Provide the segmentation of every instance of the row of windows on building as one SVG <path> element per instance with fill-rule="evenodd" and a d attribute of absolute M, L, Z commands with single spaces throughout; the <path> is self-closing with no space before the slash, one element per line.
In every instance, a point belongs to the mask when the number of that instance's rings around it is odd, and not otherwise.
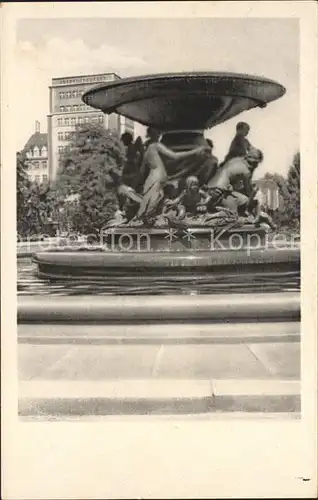
<path fill-rule="evenodd" d="M 32 176 L 30 177 L 32 181 L 34 181 L 39 184 L 39 183 L 44 182 L 48 182 L 48 175 L 44 174 L 44 175 L 40 176 L 42 175 L 38 175 Z"/>
<path fill-rule="evenodd" d="M 69 132 L 58 132 L 58 140 L 61 141 L 66 140 L 64 141 L 70 140 L 75 136 L 75 132 L 73 131 Z"/>
<path fill-rule="evenodd" d="M 74 117 L 58 118 L 57 121 L 57 125 L 60 126 L 67 126 L 71 125 L 74 126 L 78 124 L 91 123 L 103 123 L 104 121 L 104 116 L 102 115 L 96 115 L 92 116 L 82 116 Z"/>
<path fill-rule="evenodd" d="M 42 168 L 47 168 L 47 161 L 43 160 L 41 161 L 32 161 L 32 163 L 29 163 L 29 167 L 33 167 L 33 168 L 37 169 L 41 167 Z"/>
<path fill-rule="evenodd" d="M 70 147 L 68 146 L 58 146 L 58 153 L 61 153 L 59 154 L 66 152 L 70 150 Z"/>
<path fill-rule="evenodd" d="M 59 92 L 59 98 L 61 99 L 68 98 L 66 99 L 73 98 L 77 98 L 82 96 L 85 92 L 85 90 L 84 90 L 74 89 L 76 90 L 62 92 L 64 91 Z"/>
<path fill-rule="evenodd" d="M 58 80 L 56 83 L 63 85 L 65 84 L 84 83 L 92 83 L 105 82 L 113 79 L 112 75 L 101 75 L 101 76 L 81 77 L 62 79 Z"/>
<path fill-rule="evenodd" d="M 34 147 L 27 152 L 27 156 L 28 158 L 33 157 L 47 157 L 47 151 L 48 151 L 46 146 L 44 146 L 41 148 L 40 148 L 37 146 Z"/>
<path fill-rule="evenodd" d="M 93 109 L 91 107 L 84 104 L 80 104 L 80 105 L 75 104 L 75 105 L 60 106 L 59 108 L 60 112 L 75 112 L 89 110 Z"/>

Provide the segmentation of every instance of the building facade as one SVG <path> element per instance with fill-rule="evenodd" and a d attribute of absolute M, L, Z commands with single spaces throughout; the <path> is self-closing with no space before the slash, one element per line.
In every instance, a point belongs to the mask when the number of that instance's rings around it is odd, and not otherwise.
<path fill-rule="evenodd" d="M 27 142 L 24 147 L 24 151 L 26 155 L 27 173 L 28 177 L 31 182 L 36 182 L 38 185 L 49 181 L 48 151 L 48 134 L 40 132 L 40 124 L 37 120 L 35 123 L 35 132 L 31 136 Z"/>
<path fill-rule="evenodd" d="M 260 194 L 260 203 L 267 209 L 274 211 L 279 208 L 281 202 L 279 192 L 279 188 L 277 184 L 276 184 L 274 180 L 264 178 L 257 181 L 256 182 L 259 188 Z"/>
<path fill-rule="evenodd" d="M 88 90 L 96 85 L 111 82 L 121 78 L 114 73 L 99 74 L 57 78 L 52 78 L 52 84 L 49 88 L 50 102 L 50 112 L 48 116 L 48 138 L 49 160 L 49 174 L 50 180 L 55 180 L 59 164 L 59 157 L 63 152 L 67 146 L 77 125 L 92 122 L 103 124 L 106 129 L 112 129 L 121 134 L 126 131 L 130 132 L 134 137 L 134 122 L 115 113 L 107 115 L 102 112 L 84 104 L 82 100 L 82 95 Z"/>

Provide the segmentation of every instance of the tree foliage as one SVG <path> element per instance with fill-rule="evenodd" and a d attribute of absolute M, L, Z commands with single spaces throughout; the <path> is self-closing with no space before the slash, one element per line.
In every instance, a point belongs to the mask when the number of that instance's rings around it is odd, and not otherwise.
<path fill-rule="evenodd" d="M 301 204 L 300 187 L 301 182 L 300 177 L 300 154 L 299 152 L 294 155 L 293 162 L 288 172 L 287 181 L 287 188 L 288 194 L 284 200 L 285 205 L 285 209 L 289 216 L 291 221 L 293 221 L 299 225 L 300 223 Z"/>
<path fill-rule="evenodd" d="M 26 226 L 26 219 L 25 221 L 27 211 L 26 196 L 29 185 L 27 174 L 27 166 L 25 160 L 25 156 L 19 151 L 16 158 L 16 195 L 17 217 L 17 229 L 20 234 L 25 232 Z"/>
<path fill-rule="evenodd" d="M 55 213 L 58 211 L 67 216 L 71 228 L 85 234 L 99 231 L 112 217 L 117 206 L 117 198 L 111 174 L 112 170 L 121 177 L 125 159 L 125 152 L 119 137 L 115 132 L 106 130 L 103 126 L 96 124 L 85 124 L 77 128 L 67 149 L 61 157 L 57 180 L 52 187 L 52 193 L 51 202 Z"/>
<path fill-rule="evenodd" d="M 60 192 L 67 196 L 78 191 L 87 167 L 93 164 L 100 167 L 106 176 L 110 169 L 122 170 L 124 165 L 125 153 L 119 137 L 115 132 L 106 130 L 102 125 L 98 124 L 87 123 L 87 124 L 78 126 L 75 131 L 69 144 L 60 158 L 58 177 L 56 185 Z"/>
<path fill-rule="evenodd" d="M 275 221 L 280 227 L 287 227 L 293 229 L 299 229 L 300 223 L 300 183 L 301 185 L 300 176 L 300 154 L 298 151 L 294 156 L 286 178 L 276 174 L 266 174 L 265 178 L 273 180 L 277 185 L 279 189 L 280 203 L 278 209 L 274 215 Z"/>

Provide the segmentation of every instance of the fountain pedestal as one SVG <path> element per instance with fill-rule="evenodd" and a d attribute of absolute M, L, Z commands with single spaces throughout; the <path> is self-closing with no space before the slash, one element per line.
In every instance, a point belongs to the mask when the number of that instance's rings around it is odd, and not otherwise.
<path fill-rule="evenodd" d="M 170 227 L 165 229 L 155 228 L 143 228 L 123 227 L 111 228 L 104 233 L 102 242 L 106 250 L 127 252 L 131 251 L 136 252 L 140 252 L 199 251 L 236 250 L 244 251 L 247 248 L 262 248 L 266 245 L 267 233 L 264 228 L 257 228 L 252 224 L 242 226 L 238 228 L 227 229 L 226 227 L 221 228 L 191 227 L 183 229 Z"/>

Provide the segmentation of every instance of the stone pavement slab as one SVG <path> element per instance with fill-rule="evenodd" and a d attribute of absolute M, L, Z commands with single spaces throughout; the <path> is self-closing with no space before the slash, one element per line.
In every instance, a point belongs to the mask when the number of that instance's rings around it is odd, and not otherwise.
<path fill-rule="evenodd" d="M 30 345 L 26 346 L 18 346 L 18 371 L 20 380 L 28 380 L 34 378 L 40 377 L 44 371 L 57 364 L 63 362 L 64 358 L 67 361 L 68 356 L 72 356 L 74 353 L 74 348 L 62 345 L 51 345 L 44 348 L 40 345 Z"/>
<path fill-rule="evenodd" d="M 292 381 L 268 381 L 226 380 L 162 380 L 116 380 L 92 382 L 57 381 L 35 381 L 21 382 L 19 386 L 19 416 L 41 415 L 49 417 L 94 415 L 175 414 L 204 413 L 226 411 L 271 412 L 287 413 L 300 411 L 300 383 Z"/>
<path fill-rule="evenodd" d="M 19 345 L 19 367 L 20 379 L 25 380 L 32 378 L 52 380 L 95 380 L 111 378 L 143 378 L 152 376 L 152 370 L 155 363 L 156 355 L 161 346 L 130 346 L 129 349 L 118 346 L 58 346 L 45 346 Z M 56 355 L 59 351 L 59 357 Z"/>
<path fill-rule="evenodd" d="M 157 377 L 178 378 L 183 378 L 186 373 L 188 377 L 199 378 L 207 377 L 216 378 L 265 378 L 269 376 L 265 366 L 256 358 L 244 344 L 238 345 L 218 345 L 176 346 L 164 346 L 160 361 L 156 371 Z"/>
<path fill-rule="evenodd" d="M 99 345 L 61 345 L 36 345 L 22 344 L 18 346 L 19 358 L 19 380 L 39 379 L 48 380 L 97 380 L 118 378 L 129 379 L 149 378 L 200 379 L 205 378 L 238 379 L 275 379 L 279 378 L 294 379 L 300 379 L 300 343 L 289 343 L 258 344 L 192 345 Z"/>
<path fill-rule="evenodd" d="M 19 385 L 19 395 L 23 398 L 27 397 L 32 398 L 46 399 L 47 397 L 55 399 L 66 398 L 74 399 L 79 398 L 101 398 L 105 397 L 117 400 L 135 398 L 143 399 L 151 397 L 155 399 L 167 398 L 192 398 L 211 397 L 212 393 L 212 384 L 209 379 L 203 380 L 171 380 L 167 381 L 143 379 L 127 380 L 123 381 L 112 379 L 113 380 L 85 381 L 43 381 L 21 382 Z"/>
<path fill-rule="evenodd" d="M 301 368 L 300 343 L 277 343 L 249 344 L 249 348 L 273 376 L 283 378 L 293 378 L 300 379 Z"/>

